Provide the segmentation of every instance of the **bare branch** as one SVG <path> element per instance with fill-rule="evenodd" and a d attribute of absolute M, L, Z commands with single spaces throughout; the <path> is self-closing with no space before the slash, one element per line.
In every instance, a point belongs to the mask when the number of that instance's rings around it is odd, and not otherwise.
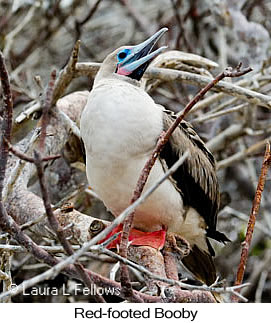
<path fill-rule="evenodd" d="M 268 138 L 258 142 L 247 148 L 242 151 L 236 153 L 225 159 L 218 162 L 217 165 L 217 170 L 225 168 L 230 166 L 239 161 L 241 161 L 248 157 L 250 157 L 257 153 L 259 153 L 262 148 L 270 141 L 271 137 L 268 137 Z"/>
<path fill-rule="evenodd" d="M 222 212 L 224 213 L 224 212 L 228 214 L 232 215 L 245 222 L 247 222 L 248 218 L 247 214 L 245 214 L 228 206 L 225 206 Z M 255 224 L 255 228 L 262 231 L 263 233 L 271 238 L 271 233 L 266 226 L 262 225 L 260 222 L 256 222 Z"/>
<path fill-rule="evenodd" d="M 193 120 L 193 124 L 196 123 L 200 123 L 214 119 L 228 114 L 241 111 L 245 108 L 249 106 L 249 104 L 247 103 L 243 103 L 239 105 L 226 110 L 221 111 L 214 113 L 207 114 L 204 116 L 197 118 Z"/>
<path fill-rule="evenodd" d="M 13 187 L 18 179 L 26 163 L 27 162 L 21 159 L 16 160 L 16 164 L 12 171 L 9 175 L 9 177 L 3 190 L 3 201 L 5 201 L 7 197 L 11 192 Z M 40 131 L 38 127 L 34 132 L 26 148 L 24 153 L 30 152 L 28 151 L 31 150 L 34 143 L 37 139 L 39 137 Z M 8 142 L 7 139 L 6 142 Z"/>
<path fill-rule="evenodd" d="M 0 50 L 0 74 L 1 82 L 3 90 L 3 98 L 4 104 L 3 117 L 1 126 L 0 149 L 0 200 L 2 200 L 3 185 L 8 156 L 8 146 L 4 139 L 4 138 L 10 141 L 11 137 L 12 124 L 13 110 L 13 104 L 9 78 L 8 72 L 6 68 L 4 56 Z"/>
<path fill-rule="evenodd" d="M 71 82 L 74 77 L 75 70 L 78 59 L 79 52 L 80 46 L 80 40 L 78 40 L 75 44 L 70 57 L 68 63 L 65 67 L 60 73 L 57 80 L 56 81 L 54 89 L 52 96 L 52 105 L 55 105 L 57 101 L 64 93 L 64 92 Z"/>
<path fill-rule="evenodd" d="M 48 124 L 49 118 L 49 113 L 52 106 L 53 93 L 54 91 L 56 76 L 56 69 L 51 72 L 50 78 L 46 92 L 45 97 L 44 104 L 42 104 L 42 117 L 41 124 L 40 145 L 40 149 L 43 153 L 44 148 L 46 133 L 46 129 Z"/>
<path fill-rule="evenodd" d="M 239 285 L 243 282 L 244 273 L 248 257 L 249 248 L 250 246 L 253 234 L 256 218 L 258 214 L 260 206 L 262 194 L 264 188 L 266 177 L 268 170 L 271 165 L 271 160 L 270 143 L 266 144 L 266 149 L 259 179 L 257 189 L 255 195 L 249 220 L 247 228 L 246 236 L 245 240 L 242 244 L 242 249 L 240 263 L 238 268 L 236 280 L 234 285 Z M 231 300 L 236 301 L 235 296 Z"/>
<path fill-rule="evenodd" d="M 36 161 L 34 157 L 31 157 L 20 151 L 11 145 L 12 144 L 5 139 L 4 139 L 5 141 L 8 145 L 9 151 L 10 151 L 16 156 L 22 160 L 26 162 L 35 163 Z M 48 156 L 41 158 L 41 161 L 48 161 L 57 159 L 61 157 L 61 155 L 56 155 L 52 156 Z"/>
<path fill-rule="evenodd" d="M 25 16 L 21 21 L 17 21 L 20 23 L 5 37 L 6 42 L 4 50 L 4 54 L 7 58 L 9 55 L 10 50 L 15 38 L 22 30 L 31 20 L 35 14 L 35 12 L 39 6 L 40 5 L 34 4 L 36 5 L 32 5 Z"/>

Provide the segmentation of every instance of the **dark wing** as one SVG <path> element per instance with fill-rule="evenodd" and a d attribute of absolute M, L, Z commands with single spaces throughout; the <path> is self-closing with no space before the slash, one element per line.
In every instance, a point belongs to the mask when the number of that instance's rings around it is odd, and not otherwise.
<path fill-rule="evenodd" d="M 217 215 L 219 204 L 219 191 L 218 182 L 215 170 L 215 161 L 213 156 L 210 151 L 206 148 L 203 142 L 189 123 L 183 120 L 178 127 L 173 133 L 168 142 L 160 154 L 160 160 L 170 168 L 183 154 L 187 149 L 191 154 L 172 176 L 178 189 L 182 195 L 184 205 L 192 207 L 203 217 L 207 226 L 206 231 L 208 236 L 221 242 L 228 241 L 228 238 L 220 232 L 216 231 Z M 176 117 L 171 111 L 164 110 L 164 132 L 170 127 Z"/>

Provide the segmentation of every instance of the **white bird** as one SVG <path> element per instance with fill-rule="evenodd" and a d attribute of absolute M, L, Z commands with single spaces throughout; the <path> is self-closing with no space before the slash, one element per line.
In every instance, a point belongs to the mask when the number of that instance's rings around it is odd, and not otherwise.
<path fill-rule="evenodd" d="M 141 44 L 134 46 L 125 46 L 118 49 L 106 57 L 96 77 L 85 108 L 82 114 L 80 127 L 86 153 L 86 163 L 87 177 L 90 185 L 102 200 L 107 208 L 117 217 L 124 209 L 128 207 L 139 176 L 145 164 L 152 152 L 162 131 L 166 131 L 174 120 L 175 115 L 156 103 L 140 86 L 140 81 L 151 60 L 166 48 L 162 47 L 152 52 L 153 47 L 159 38 L 166 32 L 168 28 L 163 28 Z M 198 279 L 210 285 L 216 280 L 216 273 L 212 258 L 214 251 L 207 237 L 223 242 L 228 240 L 226 236 L 216 230 L 217 214 L 219 203 L 219 192 L 214 159 L 192 127 L 184 120 L 174 132 L 155 163 L 148 178 L 145 189 L 153 185 L 183 154 L 188 148 L 190 155 L 174 174 L 168 179 L 140 206 L 136 210 L 133 227 L 144 232 L 150 232 L 165 229 L 169 232 L 178 234 L 189 242 L 191 249 L 190 254 L 181 261 Z"/>

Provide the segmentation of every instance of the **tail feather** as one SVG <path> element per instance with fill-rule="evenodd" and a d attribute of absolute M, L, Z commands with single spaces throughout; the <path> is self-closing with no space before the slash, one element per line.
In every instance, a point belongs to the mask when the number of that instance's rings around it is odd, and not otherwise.
<path fill-rule="evenodd" d="M 213 239 L 223 243 L 225 244 L 226 242 L 230 242 L 231 240 L 224 234 L 218 231 L 211 230 L 207 229 L 207 236 Z"/>
<path fill-rule="evenodd" d="M 216 271 L 212 256 L 209 253 L 202 250 L 196 245 L 194 245 L 192 249 L 188 255 L 182 259 L 182 262 L 187 269 L 199 280 L 209 286 L 210 285 L 214 283 L 216 279 Z"/>

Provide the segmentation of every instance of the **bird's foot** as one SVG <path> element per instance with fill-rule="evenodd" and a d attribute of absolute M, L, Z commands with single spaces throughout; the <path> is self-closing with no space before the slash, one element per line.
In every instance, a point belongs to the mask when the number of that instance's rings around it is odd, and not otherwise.
<path fill-rule="evenodd" d="M 129 239 L 129 243 L 130 245 L 139 246 L 149 246 L 159 250 L 163 248 L 165 243 L 166 235 L 166 231 L 167 230 L 163 229 L 157 231 L 149 232 L 144 232 L 133 228 L 130 230 Z M 122 232 L 123 228 L 123 224 L 120 224 L 107 235 L 105 239 L 101 240 L 100 243 L 104 242 L 108 239 L 113 235 L 119 232 Z M 117 248 L 117 247 L 120 243 L 121 235 L 119 235 L 116 239 L 111 242 L 110 243 L 107 247 L 109 249 Z"/>
<path fill-rule="evenodd" d="M 166 236 L 166 242 L 164 250 L 165 251 L 169 252 L 174 253 L 174 255 L 178 257 L 178 259 L 181 259 L 187 256 L 190 252 L 191 248 L 189 242 L 185 239 L 179 235 L 175 233 L 168 232 Z"/>

